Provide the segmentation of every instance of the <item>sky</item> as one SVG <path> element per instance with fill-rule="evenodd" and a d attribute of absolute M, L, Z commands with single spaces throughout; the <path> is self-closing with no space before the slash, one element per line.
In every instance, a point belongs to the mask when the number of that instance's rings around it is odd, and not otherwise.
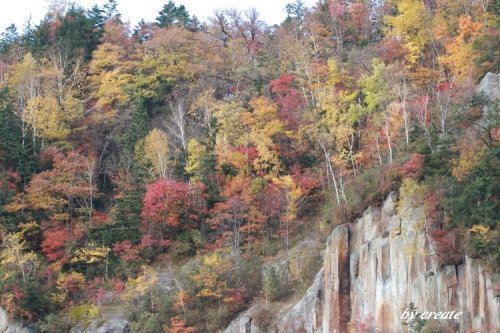
<path fill-rule="evenodd" d="M 281 23 L 285 18 L 286 14 L 284 9 L 287 3 L 293 2 L 293 0 L 173 0 L 177 5 L 184 4 L 191 15 L 196 15 L 200 21 L 203 21 L 212 14 L 215 9 L 225 9 L 229 8 L 244 9 L 255 7 L 260 14 L 262 19 L 269 24 Z M 47 11 L 48 5 L 48 1 L 44 0 L 0 0 L 0 32 L 4 31 L 6 27 L 12 23 L 16 24 L 17 28 L 21 31 L 23 25 L 31 15 L 33 25 L 38 24 Z M 128 19 L 133 27 L 142 17 L 147 21 L 154 21 L 162 6 L 168 2 L 168 0 L 117 0 L 118 8 L 125 22 Z M 73 0 L 87 9 L 96 4 L 102 6 L 108 0 Z M 307 6 L 311 6 L 317 1 L 313 0 L 303 0 Z"/>

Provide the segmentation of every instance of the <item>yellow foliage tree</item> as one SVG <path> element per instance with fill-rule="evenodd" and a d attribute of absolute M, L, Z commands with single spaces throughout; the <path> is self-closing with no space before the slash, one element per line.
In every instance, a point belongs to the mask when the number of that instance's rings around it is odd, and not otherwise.
<path fill-rule="evenodd" d="M 219 278 L 219 272 L 229 270 L 231 264 L 219 253 L 215 252 L 204 256 L 201 260 L 201 264 L 198 272 L 193 276 L 193 280 L 196 284 L 198 289 L 196 296 L 201 298 L 214 300 L 220 303 L 227 288 L 226 286 L 226 282 Z"/>
<path fill-rule="evenodd" d="M 156 176 L 159 176 L 166 179 L 170 176 L 172 170 L 173 164 L 170 159 L 169 139 L 166 133 L 160 130 L 155 128 L 148 133 L 145 138 L 137 143 L 135 149 L 136 158 L 146 164 L 151 166 L 151 173 Z"/>
<path fill-rule="evenodd" d="M 21 233 L 9 233 L 4 236 L 0 245 L 0 263 L 4 268 L 0 273 L 0 280 L 15 279 L 17 274 L 21 273 L 24 284 L 28 278 L 35 275 L 40 263 L 39 256 L 35 253 L 31 251 L 27 251 L 26 241 L 23 238 Z"/>
<path fill-rule="evenodd" d="M 185 170 L 188 174 L 192 175 L 191 180 L 195 181 L 200 180 L 200 176 L 203 169 L 203 162 L 205 151 L 205 146 L 198 142 L 196 139 L 192 138 L 188 143 L 187 148 L 187 155 L 188 153 Z"/>
<path fill-rule="evenodd" d="M 287 175 L 277 178 L 273 178 L 273 182 L 279 187 L 285 191 L 286 195 L 286 209 L 284 213 L 281 218 L 282 222 L 285 226 L 285 243 L 286 249 L 288 249 L 289 241 L 289 233 L 290 225 L 296 218 L 297 211 L 298 207 L 298 202 L 302 195 L 303 194 L 299 186 L 294 182 L 293 178 L 289 175 Z"/>
<path fill-rule="evenodd" d="M 107 257 L 110 249 L 106 247 L 100 247 L 92 243 L 90 243 L 85 246 L 78 249 L 73 255 L 70 260 L 71 263 L 76 264 L 80 264 L 89 265 L 102 263 L 107 261 Z"/>
<path fill-rule="evenodd" d="M 472 21 L 471 16 L 461 16 L 458 21 L 458 34 L 453 40 L 445 45 L 445 47 L 447 54 L 439 57 L 438 59 L 441 64 L 450 70 L 453 76 L 456 81 L 462 81 L 466 76 L 474 67 L 473 61 L 477 57 L 478 51 L 474 50 L 473 43 L 476 37 L 479 36 L 482 27 L 481 23 Z"/>
<path fill-rule="evenodd" d="M 397 16 L 387 16 L 385 19 L 388 24 L 391 28 L 390 34 L 394 35 L 402 39 L 406 52 L 406 60 L 408 65 L 412 66 L 416 65 L 422 53 L 425 46 L 429 41 L 431 36 L 429 26 L 430 28 L 431 17 L 425 6 L 423 1 L 407 0 L 398 0 L 396 2 Z"/>
<path fill-rule="evenodd" d="M 477 166 L 481 161 L 486 153 L 487 147 L 483 143 L 483 142 L 477 139 L 473 140 L 467 137 L 459 141 L 456 150 L 460 151 L 459 152 L 459 157 L 452 161 L 452 174 L 456 179 L 460 181 L 467 177 Z"/>
<path fill-rule="evenodd" d="M 217 157 L 218 165 L 221 166 L 226 164 L 244 172 L 248 170 L 245 167 L 246 159 L 243 154 L 234 151 L 234 147 L 240 145 L 248 146 L 248 142 L 249 142 L 245 127 L 241 120 L 242 115 L 247 111 L 235 101 L 226 101 L 224 102 L 217 102 L 214 106 L 213 114 L 217 121 L 216 123 L 217 131 L 215 149 L 215 153 Z M 242 141 L 242 138 L 246 138 L 247 139 Z"/>
<path fill-rule="evenodd" d="M 56 140 L 66 138 L 70 131 L 65 121 L 65 114 L 58 104 L 57 100 L 51 96 L 37 96 L 27 102 L 26 110 L 28 115 L 27 120 L 28 124 L 32 126 L 34 135 L 46 139 Z"/>
<path fill-rule="evenodd" d="M 340 205 L 341 198 L 345 200 L 345 196 L 343 192 L 343 186 L 339 171 L 334 162 L 339 161 L 346 157 L 350 158 L 354 170 L 354 157 L 353 153 L 354 137 L 353 123 L 360 117 L 350 107 L 353 103 L 357 93 L 352 90 L 352 79 L 347 73 L 346 69 L 340 69 L 334 59 L 330 59 L 327 64 L 327 74 L 323 83 L 316 88 L 317 103 L 314 112 L 308 113 L 306 122 L 300 129 L 301 135 L 313 141 L 316 141 L 322 152 L 325 160 L 325 168 L 328 185 L 333 184 L 335 191 L 337 201 Z M 343 85 L 343 89 L 335 89 L 338 84 Z"/>
<path fill-rule="evenodd" d="M 250 105 L 253 109 L 253 113 L 247 113 L 242 114 L 242 121 L 249 129 L 248 134 L 243 138 L 245 145 L 249 141 L 255 146 L 259 156 L 253 161 L 253 166 L 256 171 L 264 171 L 273 176 L 277 175 L 281 169 L 281 163 L 278 156 L 273 138 L 276 134 L 282 132 L 283 126 L 277 115 L 277 107 L 264 97 L 259 97 L 251 100 Z"/>
<path fill-rule="evenodd" d="M 111 109 L 111 113 L 105 113 L 109 116 L 113 116 L 116 107 L 123 106 L 128 100 L 129 95 L 125 92 L 125 87 L 132 79 L 130 65 L 127 60 L 127 56 L 125 50 L 118 45 L 114 45 L 110 43 L 104 43 L 97 48 L 93 53 L 92 59 L 89 65 L 89 71 L 90 77 L 89 82 L 92 89 L 93 95 L 96 101 L 96 107 L 101 108 L 106 108 Z"/>
<path fill-rule="evenodd" d="M 60 273 L 57 278 L 56 283 L 56 288 L 57 292 L 54 296 L 54 301 L 59 303 L 63 303 L 70 295 L 79 292 L 85 285 L 85 278 L 82 273 L 74 272 L 68 273 Z"/>
<path fill-rule="evenodd" d="M 151 293 L 154 286 L 158 283 L 159 275 L 157 271 L 150 266 L 141 266 L 141 272 L 137 278 L 133 278 L 129 277 L 126 284 L 126 289 L 121 295 L 122 299 L 126 301 L 132 301 L 139 302 L 146 294 Z M 152 310 L 154 307 L 154 298 L 150 296 L 150 304 Z"/>
<path fill-rule="evenodd" d="M 10 74 L 9 85 L 16 104 L 16 113 L 21 119 L 23 126 L 23 138 L 26 134 L 29 126 L 32 130 L 33 140 L 37 137 L 48 140 L 56 141 L 65 139 L 70 132 L 70 123 L 83 115 L 83 103 L 75 96 L 77 92 L 74 89 L 75 84 L 65 86 L 60 83 L 65 80 L 53 65 L 44 59 L 37 61 L 29 52 L 18 65 L 13 66 Z"/>

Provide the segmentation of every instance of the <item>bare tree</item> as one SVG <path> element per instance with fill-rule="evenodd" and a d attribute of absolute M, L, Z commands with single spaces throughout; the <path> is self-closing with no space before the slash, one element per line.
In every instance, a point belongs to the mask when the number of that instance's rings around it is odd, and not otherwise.
<path fill-rule="evenodd" d="M 168 120 L 163 122 L 165 127 L 167 128 L 171 135 L 178 139 L 181 143 L 182 149 L 185 153 L 187 146 L 187 113 L 188 109 L 186 105 L 186 96 L 190 94 L 183 94 L 180 92 L 174 92 L 171 97 L 168 101 L 168 105 L 170 110 L 170 116 Z"/>

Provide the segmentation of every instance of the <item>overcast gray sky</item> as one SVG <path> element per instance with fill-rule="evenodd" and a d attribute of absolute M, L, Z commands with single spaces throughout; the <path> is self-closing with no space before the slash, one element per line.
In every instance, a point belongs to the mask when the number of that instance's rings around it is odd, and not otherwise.
<path fill-rule="evenodd" d="M 261 15 L 261 18 L 269 24 L 279 23 L 283 21 L 286 15 L 284 9 L 287 3 L 293 2 L 293 0 L 173 0 L 177 5 L 183 4 L 191 14 L 194 14 L 202 21 L 212 14 L 213 10 L 230 8 L 245 9 L 255 7 Z M 20 31 L 24 23 L 31 15 L 33 24 L 38 24 L 46 13 L 48 1 L 44 0 L 0 0 L 0 31 L 3 32 L 8 25 L 12 23 L 16 24 Z M 132 27 L 142 18 L 148 21 L 153 21 L 162 7 L 169 0 L 117 0 L 119 10 L 122 14 L 124 20 L 130 20 Z M 108 0 L 77 0 L 73 2 L 78 3 L 84 7 L 89 8 L 96 4 L 102 6 Z M 311 6 L 317 1 L 313 0 L 303 0 L 307 6 Z"/>

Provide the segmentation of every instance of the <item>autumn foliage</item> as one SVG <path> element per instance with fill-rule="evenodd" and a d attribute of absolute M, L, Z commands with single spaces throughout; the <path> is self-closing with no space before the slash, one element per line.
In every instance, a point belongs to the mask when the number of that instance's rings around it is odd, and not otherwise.
<path fill-rule="evenodd" d="M 11 316 L 24 319 L 44 332 L 65 332 L 106 318 L 107 307 L 126 308 L 131 332 L 218 332 L 257 296 L 273 302 L 288 297 L 278 286 L 294 289 L 286 273 L 261 274 L 274 255 L 285 256 L 304 238 L 320 239 L 337 224 L 352 222 L 370 205 L 379 205 L 391 190 L 410 197 L 425 210 L 423 229 L 443 264 L 457 263 L 466 247 L 468 253 L 498 268 L 498 212 L 498 96 L 475 88 L 488 71 L 498 73 L 498 7 L 490 1 L 357 1 L 327 0 L 309 8 L 299 0 L 286 5 L 287 19 L 273 27 L 261 20 L 258 11 L 217 10 L 207 22 L 200 22 L 185 6 L 169 1 L 160 10 L 155 22 L 140 21 L 134 28 L 122 19 L 116 0 L 108 0 L 107 4 L 89 9 L 54 0 L 41 23 L 28 25 L 21 33 L 12 25 L 0 36 L 0 304 Z M 372 329 L 369 315 L 353 324 L 360 331 Z"/>

